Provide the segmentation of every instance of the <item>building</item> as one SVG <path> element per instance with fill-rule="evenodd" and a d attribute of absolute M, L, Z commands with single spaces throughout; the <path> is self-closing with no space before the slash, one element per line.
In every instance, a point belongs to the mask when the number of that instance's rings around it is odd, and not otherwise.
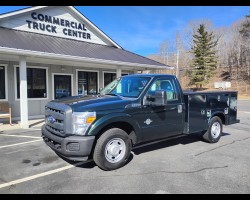
<path fill-rule="evenodd" d="M 46 103 L 54 99 L 69 96 L 91 94 L 96 94 L 100 88 L 102 88 L 116 77 L 148 69 L 158 69 L 169 68 L 167 66 L 152 60 L 125 50 L 114 41 L 75 8 L 71 6 L 36 6 L 0 15 L 0 101 L 8 101 L 12 108 L 12 114 L 14 118 L 21 118 L 21 127 L 28 128 L 28 118 L 42 117 L 44 114 L 44 108 Z"/>

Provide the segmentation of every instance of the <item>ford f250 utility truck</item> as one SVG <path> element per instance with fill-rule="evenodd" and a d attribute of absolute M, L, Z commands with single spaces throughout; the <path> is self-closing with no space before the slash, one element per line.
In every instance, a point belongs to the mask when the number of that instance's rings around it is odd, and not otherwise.
<path fill-rule="evenodd" d="M 193 92 L 183 93 L 180 85 L 176 77 L 172 75 L 158 74 L 138 74 L 124 76 L 115 80 L 108 85 L 97 95 L 92 95 L 68 97 L 52 101 L 46 104 L 45 111 L 45 117 L 46 121 L 42 128 L 42 136 L 46 144 L 59 155 L 70 160 L 79 161 L 84 161 L 91 158 L 102 170 L 113 170 L 121 167 L 125 164 L 129 157 L 132 147 L 139 144 L 154 140 L 200 132 L 204 140 L 210 143 L 214 143 L 218 142 L 222 134 L 223 125 L 227 125 L 238 123 L 237 116 L 237 92 L 233 91 L 211 92 Z"/>

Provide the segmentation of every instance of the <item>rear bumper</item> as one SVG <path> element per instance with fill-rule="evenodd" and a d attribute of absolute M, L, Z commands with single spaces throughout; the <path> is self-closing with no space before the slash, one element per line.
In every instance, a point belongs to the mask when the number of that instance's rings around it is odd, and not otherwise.
<path fill-rule="evenodd" d="M 234 122 L 236 123 L 240 123 L 240 120 L 238 119 Z"/>
<path fill-rule="evenodd" d="M 240 123 L 240 120 L 238 119 L 234 120 L 230 120 L 226 121 L 225 125 L 230 125 L 238 123 Z"/>
<path fill-rule="evenodd" d="M 66 158 L 70 160 L 79 161 L 86 161 L 91 152 L 92 148 L 95 138 L 95 136 L 71 136 L 64 138 L 55 135 L 49 132 L 45 127 L 43 124 L 42 129 L 42 137 L 45 143 L 53 150 L 58 154 L 61 156 Z"/>

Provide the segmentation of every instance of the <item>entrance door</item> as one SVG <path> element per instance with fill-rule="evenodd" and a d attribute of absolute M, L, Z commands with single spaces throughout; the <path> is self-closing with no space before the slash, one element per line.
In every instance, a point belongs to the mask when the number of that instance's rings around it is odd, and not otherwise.
<path fill-rule="evenodd" d="M 71 87 L 72 89 L 71 80 L 71 75 L 54 75 L 54 98 L 57 99 L 65 97 L 72 96 L 72 92 Z"/>

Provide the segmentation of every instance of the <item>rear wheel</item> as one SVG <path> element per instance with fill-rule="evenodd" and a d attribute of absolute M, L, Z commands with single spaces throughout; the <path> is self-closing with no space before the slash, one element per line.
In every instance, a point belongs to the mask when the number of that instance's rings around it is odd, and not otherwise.
<path fill-rule="evenodd" d="M 208 130 L 204 133 L 203 138 L 206 142 L 213 143 L 215 143 L 219 141 L 222 134 L 222 131 L 223 127 L 221 119 L 219 117 L 215 116 L 216 117 L 213 117 L 210 121 Z"/>
<path fill-rule="evenodd" d="M 97 141 L 94 151 L 93 155 L 93 159 L 95 162 L 101 169 L 106 170 L 112 170 L 117 169 L 123 166 L 127 161 L 131 151 L 131 142 L 126 132 L 118 128 L 112 128 L 103 133 Z"/>

